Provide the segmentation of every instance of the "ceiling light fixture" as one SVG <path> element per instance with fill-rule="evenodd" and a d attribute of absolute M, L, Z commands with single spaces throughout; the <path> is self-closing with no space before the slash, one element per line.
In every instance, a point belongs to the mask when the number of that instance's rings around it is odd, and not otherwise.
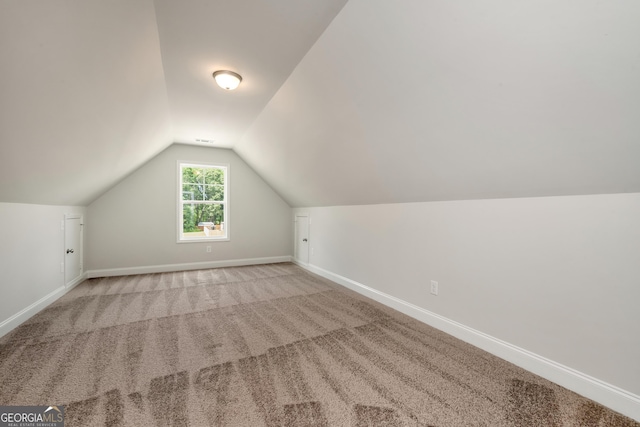
<path fill-rule="evenodd" d="M 231 90 L 236 89 L 242 80 L 242 77 L 238 74 L 234 72 L 226 70 L 218 70 L 213 73 L 213 77 L 218 85 L 222 88 L 226 90 Z"/>

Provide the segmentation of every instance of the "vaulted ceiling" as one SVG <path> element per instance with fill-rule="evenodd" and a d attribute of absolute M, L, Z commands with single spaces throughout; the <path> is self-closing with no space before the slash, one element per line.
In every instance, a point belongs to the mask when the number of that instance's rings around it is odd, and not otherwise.
<path fill-rule="evenodd" d="M 640 3 L 633 0 L 589 1 L 576 0 L 511 2 L 502 0 L 452 2 L 443 0 L 232 0 L 90 0 L 0 1 L 0 202 L 85 205 L 170 144 L 214 140 L 212 145 L 236 150 L 291 206 L 307 206 L 626 192 L 640 192 L 640 25 Z M 214 85 L 211 72 L 228 68 L 244 76 L 238 90 L 228 93 Z"/>
<path fill-rule="evenodd" d="M 196 143 L 196 139 L 214 140 L 214 146 L 231 148 L 262 110 L 347 0 L 82 0 L 26 0 L 22 1 L 2 0 L 0 6 L 0 202 L 85 205 L 172 143 Z M 217 68 L 238 71 L 245 79 L 235 92 L 227 92 L 215 85 L 212 74 Z"/>

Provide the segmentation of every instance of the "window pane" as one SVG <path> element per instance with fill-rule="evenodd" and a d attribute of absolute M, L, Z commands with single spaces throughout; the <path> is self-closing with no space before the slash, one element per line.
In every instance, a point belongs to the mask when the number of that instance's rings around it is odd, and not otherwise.
<path fill-rule="evenodd" d="M 183 232 L 190 232 L 198 230 L 197 225 L 197 219 L 195 210 L 197 205 L 193 204 L 183 204 Z"/>
<path fill-rule="evenodd" d="M 223 206 L 219 204 L 203 204 L 198 206 L 201 221 L 210 222 L 214 224 L 220 224 L 223 219 Z"/>
<path fill-rule="evenodd" d="M 214 220 L 215 224 L 218 225 L 223 226 L 224 224 L 224 205 L 222 204 L 217 204 L 212 206 L 212 213 Z"/>
<path fill-rule="evenodd" d="M 224 185 L 224 170 L 217 168 L 207 168 L 204 173 L 204 183 L 207 184 Z"/>
<path fill-rule="evenodd" d="M 224 205 L 220 204 L 194 204 L 188 203 L 183 205 L 183 231 L 193 231 L 197 228 L 198 224 L 205 222 L 215 224 L 222 224 L 224 221 Z"/>
<path fill-rule="evenodd" d="M 224 219 L 224 206 L 220 204 L 183 204 L 183 237 L 188 238 L 224 237 L 226 235 Z"/>
<path fill-rule="evenodd" d="M 204 186 L 196 184 L 183 184 L 182 195 L 182 200 L 204 200 Z"/>
<path fill-rule="evenodd" d="M 215 201 L 224 201 L 224 186 L 218 185 L 205 185 L 205 191 L 204 200 Z"/>
<path fill-rule="evenodd" d="M 201 183 L 203 180 L 203 172 L 202 168 L 192 167 L 186 167 L 186 166 L 182 168 L 182 183 Z"/>
<path fill-rule="evenodd" d="M 182 200 L 198 200 L 196 199 L 197 189 L 193 184 L 183 184 L 182 191 Z"/>
<path fill-rule="evenodd" d="M 183 208 L 183 232 L 203 231 L 201 229 L 203 223 L 209 223 L 213 226 L 214 222 L 213 205 L 201 204 L 185 204 Z"/>

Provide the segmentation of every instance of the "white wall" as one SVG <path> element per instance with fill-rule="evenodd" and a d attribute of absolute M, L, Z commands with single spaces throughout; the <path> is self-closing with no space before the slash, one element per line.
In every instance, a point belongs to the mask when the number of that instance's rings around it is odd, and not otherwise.
<path fill-rule="evenodd" d="M 65 214 L 74 213 L 84 214 L 84 208 L 80 207 L 0 203 L 0 293 L 0 337 L 64 293 L 64 274 L 61 270 L 61 265 L 64 261 L 64 231 L 60 228 Z"/>
<path fill-rule="evenodd" d="M 294 209 L 294 213 L 307 211 L 311 217 L 310 244 L 313 249 L 310 264 L 405 301 L 640 396 L 640 222 L 640 193 L 628 194 L 439 202 Z M 440 282 L 439 296 L 429 295 L 430 279 Z"/>
<path fill-rule="evenodd" d="M 292 253 L 291 208 L 241 159 L 232 150 L 174 144 L 89 205 L 87 209 L 88 224 L 86 228 L 87 256 L 87 269 L 90 274 L 111 274 L 117 272 L 135 272 L 141 270 L 121 270 L 126 268 L 173 266 L 184 264 L 277 257 L 289 257 Z M 229 215 L 230 241 L 218 242 L 176 243 L 177 160 L 196 162 L 226 163 L 230 165 Z M 212 245 L 212 252 L 207 254 L 204 248 L 208 245 Z"/>

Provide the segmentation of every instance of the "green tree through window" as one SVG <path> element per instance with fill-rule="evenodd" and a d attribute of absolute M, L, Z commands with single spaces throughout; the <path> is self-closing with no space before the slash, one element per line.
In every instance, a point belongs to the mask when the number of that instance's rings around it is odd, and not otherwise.
<path fill-rule="evenodd" d="M 180 213 L 179 236 L 179 241 L 228 239 L 228 202 L 227 198 L 228 178 L 228 167 L 215 165 L 179 163 L 179 187 L 181 192 L 179 198 Z"/>

